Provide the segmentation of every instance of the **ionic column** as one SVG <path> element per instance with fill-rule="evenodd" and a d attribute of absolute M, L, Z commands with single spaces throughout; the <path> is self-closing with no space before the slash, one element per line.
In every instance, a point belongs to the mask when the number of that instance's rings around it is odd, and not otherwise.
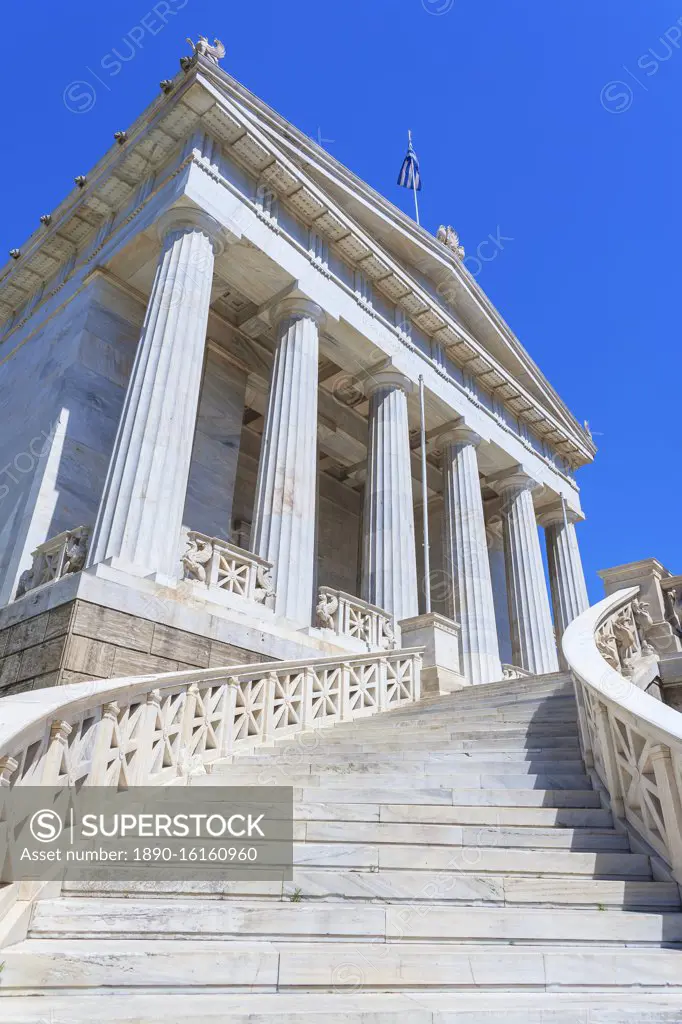
<path fill-rule="evenodd" d="M 489 562 L 500 658 L 503 664 L 512 664 L 512 647 L 509 614 L 504 546 L 504 529 L 502 517 L 496 514 L 488 522 L 486 529 Z"/>
<path fill-rule="evenodd" d="M 558 507 L 542 513 L 539 520 L 545 528 L 545 534 L 554 619 L 558 642 L 569 624 L 589 606 L 586 586 L 575 528 L 575 523 L 578 518 L 571 510 Z"/>
<path fill-rule="evenodd" d="M 363 553 L 362 598 L 390 612 L 399 621 L 419 614 L 407 397 L 412 388 L 412 382 L 398 371 L 387 369 L 376 372 L 364 387 L 370 398 L 367 467 L 363 524 Z"/>
<path fill-rule="evenodd" d="M 452 574 L 450 615 L 461 624 L 462 673 L 473 684 L 500 680 L 502 673 L 499 652 L 485 525 L 476 450 L 481 438 L 467 427 L 460 427 L 448 433 L 443 440 L 444 545 L 446 562 Z"/>
<path fill-rule="evenodd" d="M 537 484 L 522 472 L 515 472 L 499 481 L 497 485 L 502 498 L 502 511 L 504 526 L 505 558 L 507 580 L 513 663 L 536 675 L 558 671 L 557 654 L 532 493 Z"/>
<path fill-rule="evenodd" d="M 274 313 L 278 337 L 262 441 L 253 522 L 253 551 L 274 564 L 277 613 L 305 625 L 311 625 L 316 534 L 318 365 L 319 342 L 318 329 L 324 312 L 314 303 L 302 297 L 283 300 Z"/>
<path fill-rule="evenodd" d="M 143 574 L 155 572 L 171 577 L 178 576 L 180 536 L 199 397 L 213 275 L 214 246 L 220 227 L 212 218 L 198 210 L 171 210 L 159 220 L 158 233 L 163 245 L 115 441 L 91 545 L 89 565 L 113 558 Z"/>

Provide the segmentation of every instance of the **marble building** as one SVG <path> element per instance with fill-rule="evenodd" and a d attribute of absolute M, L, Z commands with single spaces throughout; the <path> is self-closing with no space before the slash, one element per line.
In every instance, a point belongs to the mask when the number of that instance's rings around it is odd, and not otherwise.
<path fill-rule="evenodd" d="M 578 423 L 467 270 L 455 231 L 427 232 L 228 75 L 211 47 L 201 45 L 133 125 L 117 134 L 111 148 L 18 249 L 14 249 L 0 277 L 0 694 L 103 677 L 413 645 L 426 647 L 437 686 L 444 689 L 524 672 L 550 673 L 559 667 L 555 637 L 588 605 L 575 526 L 583 517 L 575 472 L 596 454 L 589 431 Z M 425 386 L 428 508 L 422 502 L 417 381 Z M 431 572 L 425 580 L 421 524 L 426 513 L 431 529 Z M 539 527 L 544 531 L 549 579 L 545 575 Z"/>

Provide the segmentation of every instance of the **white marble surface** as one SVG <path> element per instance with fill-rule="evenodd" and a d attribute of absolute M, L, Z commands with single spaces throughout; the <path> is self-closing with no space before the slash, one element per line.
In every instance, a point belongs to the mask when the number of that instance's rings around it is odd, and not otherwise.
<path fill-rule="evenodd" d="M 276 315 L 278 321 L 278 340 L 264 429 L 254 510 L 252 545 L 253 551 L 274 565 L 277 613 L 302 625 L 311 626 L 315 559 L 315 512 L 317 501 L 317 411 L 319 338 L 318 329 L 323 311 L 312 303 L 292 299 L 284 301 Z"/>
<path fill-rule="evenodd" d="M 549 516 L 545 515 L 542 520 L 545 527 L 545 533 L 550 584 L 557 636 L 561 637 L 571 622 L 589 607 L 589 603 L 575 525 L 569 512 L 564 516 L 563 509 L 558 509 Z"/>
<path fill-rule="evenodd" d="M 407 401 L 407 393 L 412 387 L 410 380 L 392 370 L 383 370 L 373 374 L 366 386 L 370 396 L 368 449 L 364 517 L 362 598 L 392 614 L 398 620 L 416 616 L 419 612 Z"/>
<path fill-rule="evenodd" d="M 536 674 L 556 672 L 559 666 L 548 595 L 532 493 L 536 483 L 524 474 L 516 472 L 503 478 L 498 485 L 502 495 L 506 568 L 509 601 L 513 663 Z"/>
<path fill-rule="evenodd" d="M 217 224 L 204 214 L 173 211 L 159 226 L 162 244 L 158 267 L 131 376 L 92 540 L 89 565 L 113 558 L 138 568 L 141 574 L 156 572 L 172 577 L 179 575 L 178 551 L 202 372 L 214 261 L 212 237 L 218 232 Z"/>
<path fill-rule="evenodd" d="M 462 673 L 472 685 L 501 679 L 502 672 L 498 643 L 494 604 L 476 448 L 481 438 L 466 427 L 460 427 L 445 436 L 443 446 L 444 537 L 446 562 L 451 572 L 451 616 L 459 623 L 461 631 Z"/>

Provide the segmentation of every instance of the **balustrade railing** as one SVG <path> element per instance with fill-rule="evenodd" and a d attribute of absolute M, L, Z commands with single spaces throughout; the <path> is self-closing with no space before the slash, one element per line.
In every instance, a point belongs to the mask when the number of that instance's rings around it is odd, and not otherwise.
<path fill-rule="evenodd" d="M 647 640 L 648 621 L 645 608 L 638 600 L 638 587 L 616 592 L 583 613 L 566 630 L 561 644 L 576 684 L 581 742 L 586 764 L 594 769 L 609 793 L 614 816 L 625 819 L 669 867 L 676 881 L 682 885 L 682 715 L 643 691 L 633 678 L 641 661 L 651 657 Z"/>
<path fill-rule="evenodd" d="M 369 648 L 391 649 L 397 646 L 395 620 L 389 613 L 354 596 L 333 588 L 321 587 L 318 593 L 318 602 L 316 608 L 316 620 L 319 627 L 333 630 L 336 634 L 354 638 L 366 643 Z"/>
<path fill-rule="evenodd" d="M 21 574 L 15 597 L 19 598 L 29 591 L 59 579 L 64 576 L 81 571 L 85 564 L 90 534 L 90 527 L 81 526 L 74 529 L 65 531 L 38 546 L 32 554 L 32 567 Z"/>
<path fill-rule="evenodd" d="M 183 556 L 184 578 L 196 581 L 212 588 L 271 607 L 274 601 L 275 591 L 272 579 L 273 564 L 225 540 L 210 537 L 190 530 L 187 534 L 187 548 Z"/>
<path fill-rule="evenodd" d="M 0 786 L 31 785 L 109 785 L 123 788 L 133 785 L 167 784 L 180 777 L 204 773 L 214 761 L 264 745 L 303 730 L 313 730 L 409 704 L 420 698 L 421 651 L 415 649 L 329 658 L 316 661 L 276 662 L 77 684 L 9 697 L 0 701 Z"/>

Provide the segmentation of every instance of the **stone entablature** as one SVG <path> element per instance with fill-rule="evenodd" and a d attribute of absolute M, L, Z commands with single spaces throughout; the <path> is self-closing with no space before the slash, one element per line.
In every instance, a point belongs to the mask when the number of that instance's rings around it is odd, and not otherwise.
<path fill-rule="evenodd" d="M 367 644 L 368 648 L 391 649 L 397 646 L 395 618 L 382 609 L 345 592 L 328 587 L 320 587 L 318 593 L 318 599 L 316 607 L 316 623 L 319 628 L 331 630 L 338 635 L 347 636 L 361 641 Z"/>
<path fill-rule="evenodd" d="M 270 150 L 270 141 L 241 118 L 238 110 L 215 102 L 200 118 L 196 111 L 205 78 L 220 75 L 222 88 L 227 88 L 221 73 L 200 59 L 186 82 L 177 83 L 172 99 L 158 102 L 128 131 L 124 148 L 117 145 L 52 219 L 52 223 L 27 246 L 20 260 L 12 262 L 0 283 L 0 315 L 11 316 L 13 310 L 20 310 L 12 325 L 22 323 L 42 299 L 60 289 L 76 267 L 75 250 L 86 243 L 79 260 L 88 262 L 157 195 L 169 177 L 148 178 L 136 189 L 130 179 L 137 180 L 140 166 L 167 167 L 167 176 L 176 177 L 191 165 L 199 166 L 215 180 L 236 192 L 225 167 L 220 145 L 211 140 L 208 155 L 200 131 L 174 164 L 172 156 L 177 147 L 176 131 L 184 134 L 196 127 L 220 136 L 229 148 L 229 157 L 248 169 L 256 181 L 265 182 L 301 223 L 314 224 L 316 230 L 341 257 L 351 279 L 358 268 L 391 302 L 399 305 L 400 313 L 392 324 L 363 296 L 365 313 L 396 333 L 402 343 L 428 360 L 434 370 L 465 393 L 468 399 L 498 418 L 503 429 L 513 431 L 502 414 L 494 411 L 495 402 L 501 402 L 525 425 L 518 437 L 560 473 L 564 471 L 523 434 L 532 425 L 532 433 L 576 466 L 594 455 L 594 448 L 577 425 L 569 431 L 483 348 L 442 302 L 438 301 L 341 211 L 311 182 L 305 179 L 296 166 Z M 488 397 L 484 401 L 453 377 L 436 359 L 430 359 L 397 328 L 408 319 L 473 378 Z M 50 266 L 63 263 L 55 278 L 45 284 L 37 300 L 31 300 L 37 273 L 44 279 L 45 255 L 49 254 Z M 321 258 L 307 238 L 300 251 L 317 264 Z M 242 193 L 240 197 L 252 210 L 262 209 L 262 203 Z M 269 216 L 263 220 L 279 233 L 284 232 L 281 221 Z M 327 270 L 336 283 L 351 289 L 337 276 L 331 259 Z M 63 246 L 65 237 L 73 244 Z"/>
<path fill-rule="evenodd" d="M 272 564 L 252 553 L 221 539 L 208 537 L 195 531 L 187 531 L 187 549 L 182 559 L 184 578 L 265 606 L 271 608 L 275 595 L 275 590 L 272 580 Z"/>

